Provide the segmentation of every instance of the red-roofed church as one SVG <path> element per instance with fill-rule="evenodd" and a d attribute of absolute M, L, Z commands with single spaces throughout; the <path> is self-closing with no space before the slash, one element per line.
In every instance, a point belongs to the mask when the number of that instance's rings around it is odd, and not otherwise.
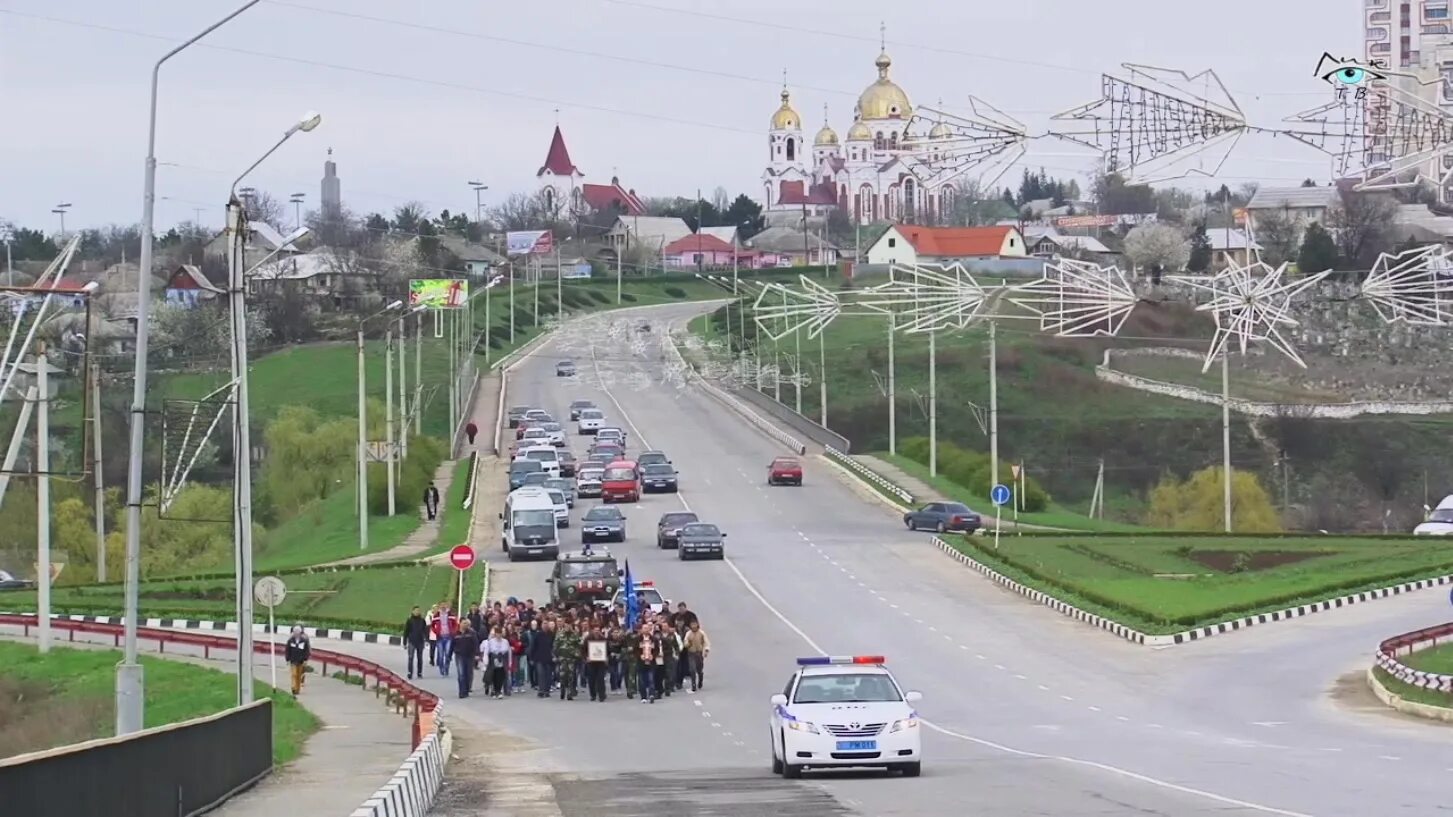
<path fill-rule="evenodd" d="M 584 182 L 585 175 L 572 161 L 561 130 L 557 124 L 554 131 L 544 162 L 537 172 L 539 191 L 542 199 L 555 218 L 579 218 L 603 212 L 621 215 L 645 215 L 644 204 L 634 191 L 623 188 L 616 177 L 612 177 L 610 184 L 592 184 Z"/>

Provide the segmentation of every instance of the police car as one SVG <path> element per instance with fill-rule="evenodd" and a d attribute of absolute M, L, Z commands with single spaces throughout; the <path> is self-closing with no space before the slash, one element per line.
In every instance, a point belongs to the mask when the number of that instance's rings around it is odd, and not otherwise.
<path fill-rule="evenodd" d="M 648 609 L 657 614 L 669 613 L 670 601 L 664 598 L 655 586 L 654 580 L 634 581 L 635 594 L 642 610 Z M 608 604 L 610 606 L 625 604 L 624 587 L 616 592 Z"/>
<path fill-rule="evenodd" d="M 912 704 L 922 699 L 919 692 L 904 692 L 886 667 L 883 656 L 822 656 L 797 659 L 799 669 L 791 678 L 784 693 L 773 695 L 770 722 L 773 772 L 788 778 L 800 777 L 804 769 L 832 767 L 884 767 L 914 778 L 921 773 L 920 719 Z"/>

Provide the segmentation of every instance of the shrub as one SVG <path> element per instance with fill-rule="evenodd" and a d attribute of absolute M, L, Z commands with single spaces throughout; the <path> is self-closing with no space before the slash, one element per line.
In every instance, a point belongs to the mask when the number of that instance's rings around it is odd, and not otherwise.
<path fill-rule="evenodd" d="M 951 442 L 940 441 L 938 448 L 938 470 L 941 475 L 962 487 L 980 505 L 987 501 L 992 487 L 988 454 L 962 448 Z M 1022 498 L 1022 510 L 1033 512 L 1046 509 L 1051 498 L 1034 477 L 1027 477 Z M 923 437 L 912 437 L 901 441 L 899 448 L 905 456 L 925 466 L 929 463 L 929 440 Z M 1014 481 L 1011 465 L 1001 460 L 998 482 L 1012 486 Z"/>
<path fill-rule="evenodd" d="M 598 303 L 603 305 L 609 303 L 609 299 L 606 294 L 596 289 L 586 290 L 589 297 Z"/>
<path fill-rule="evenodd" d="M 1167 475 L 1151 492 L 1150 505 L 1144 521 L 1151 526 L 1167 530 L 1216 531 L 1224 528 L 1224 496 L 1223 473 L 1221 467 L 1208 467 L 1197 472 L 1183 482 Z M 1250 533 L 1277 532 L 1281 530 L 1280 521 L 1268 495 L 1255 475 L 1236 469 L 1232 474 L 1232 515 L 1233 531 Z"/>
<path fill-rule="evenodd" d="M 424 491 L 445 456 L 445 444 L 433 438 L 414 436 L 409 439 L 409 454 L 401 465 L 396 486 L 397 509 L 405 513 L 421 504 Z M 368 476 L 370 512 L 377 515 L 387 514 L 387 472 L 384 463 L 370 463 Z"/>
<path fill-rule="evenodd" d="M 631 302 L 633 303 L 637 301 L 637 297 L 633 294 L 628 292 L 621 292 L 621 299 L 626 302 Z"/>
<path fill-rule="evenodd" d="M 687 293 L 681 288 L 673 286 L 664 287 L 664 293 L 672 298 L 683 299 L 687 297 Z"/>

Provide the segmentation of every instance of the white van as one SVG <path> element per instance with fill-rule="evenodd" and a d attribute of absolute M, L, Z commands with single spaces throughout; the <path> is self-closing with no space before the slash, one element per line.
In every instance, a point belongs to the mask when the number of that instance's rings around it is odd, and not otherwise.
<path fill-rule="evenodd" d="M 1437 507 L 1430 512 L 1424 522 L 1415 527 L 1413 535 L 1428 536 L 1446 536 L 1453 535 L 1453 495 L 1449 495 L 1439 502 Z"/>
<path fill-rule="evenodd" d="M 547 445 L 531 447 L 521 450 L 514 459 L 528 459 L 540 462 L 543 469 L 549 474 L 550 478 L 559 478 L 561 469 L 558 452 L 554 446 Z"/>
<path fill-rule="evenodd" d="M 524 487 L 511 492 L 506 499 L 504 510 L 500 515 L 501 525 L 502 549 L 511 561 L 528 557 L 556 559 L 559 552 L 559 539 L 557 531 L 555 504 L 548 490 L 540 487 Z"/>
<path fill-rule="evenodd" d="M 605 424 L 605 417 L 603 412 L 596 408 L 586 408 L 581 410 L 577 420 L 577 430 L 580 435 L 593 435 L 597 430 Z"/>

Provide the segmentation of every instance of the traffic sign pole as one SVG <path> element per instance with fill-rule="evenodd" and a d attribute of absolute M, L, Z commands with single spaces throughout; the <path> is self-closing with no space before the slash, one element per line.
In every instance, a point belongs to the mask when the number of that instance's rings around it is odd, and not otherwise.
<path fill-rule="evenodd" d="M 277 576 L 265 576 L 254 583 L 254 598 L 268 609 L 269 652 L 270 662 L 270 678 L 272 689 L 277 690 L 275 608 L 285 599 L 287 591 L 285 583 Z"/>
<path fill-rule="evenodd" d="M 465 543 L 454 547 L 450 552 L 449 559 L 451 564 L 459 573 L 458 601 L 457 602 L 456 615 L 463 614 L 465 577 L 467 573 L 475 564 L 477 558 L 474 549 Z"/>
<path fill-rule="evenodd" d="M 996 484 L 992 487 L 990 497 L 995 507 L 996 514 L 995 537 L 995 550 L 999 548 L 1002 507 L 1012 499 L 1012 491 L 1005 484 Z"/>

